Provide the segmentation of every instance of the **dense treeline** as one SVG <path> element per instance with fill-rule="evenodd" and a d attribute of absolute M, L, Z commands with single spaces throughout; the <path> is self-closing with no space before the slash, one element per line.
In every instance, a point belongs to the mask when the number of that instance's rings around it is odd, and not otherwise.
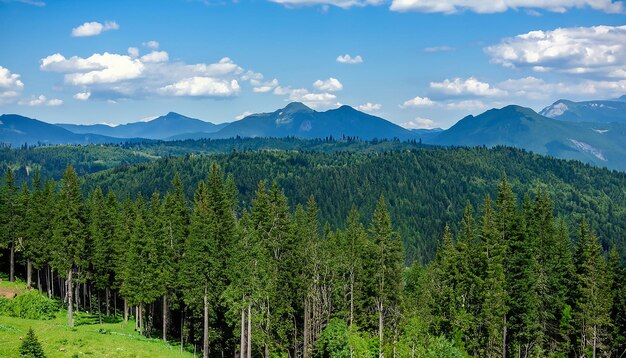
<path fill-rule="evenodd" d="M 279 184 L 260 181 L 248 205 L 241 206 L 235 178 L 225 175 L 215 162 L 197 184 L 191 203 L 187 202 L 182 179 L 176 174 L 164 195 L 138 196 L 133 200 L 94 188 L 83 198 L 76 173 L 70 165 L 59 183 L 49 180 L 44 183 L 36 172 L 31 183 L 18 188 L 11 170 L 6 173 L 0 196 L 1 242 L 9 248 L 9 279 L 14 280 L 17 268 L 25 267 L 27 284 L 63 300 L 68 308 L 68 324 L 73 325 L 73 310 L 87 310 L 106 316 L 134 317 L 138 332 L 196 347 L 206 356 L 323 357 L 388 357 L 537 356 L 619 356 L 626 353 L 626 269 L 621 267 L 615 245 L 606 253 L 588 220 L 580 219 L 572 236 L 569 222 L 554 216 L 554 203 L 541 185 L 519 202 L 506 178 L 501 180 L 493 203 L 488 195 L 481 199 L 478 212 L 468 202 L 457 230 L 440 227 L 442 241 L 435 260 L 425 267 L 417 263 L 405 267 L 401 239 L 394 229 L 385 197 L 380 195 L 366 224 L 355 207 L 350 210 L 343 229 L 321 224 L 319 207 L 313 195 L 292 211 Z"/>
<path fill-rule="evenodd" d="M 353 205 L 357 207 L 361 216 L 366 220 L 370 219 L 376 203 L 373 199 L 383 194 L 388 200 L 390 213 L 395 220 L 395 228 L 401 234 L 408 263 L 417 260 L 424 263 L 433 259 L 442 228 L 448 222 L 454 230 L 461 217 L 466 202 L 479 203 L 487 193 L 493 197 L 500 178 L 506 173 L 514 190 L 521 193 L 535 190 L 538 185 L 544 187 L 555 201 L 556 214 L 572 216 L 572 220 L 580 220 L 584 214 L 592 226 L 597 229 L 604 250 L 614 243 L 619 247 L 621 257 L 626 257 L 626 174 L 592 167 L 578 162 L 571 162 L 534 155 L 512 148 L 459 148 L 454 150 L 440 149 L 429 149 L 375 153 L 331 153 L 270 151 L 252 152 L 238 152 L 222 155 L 167 158 L 154 163 L 140 164 L 125 168 L 114 169 L 86 177 L 84 184 L 85 192 L 92 191 L 98 186 L 114 192 L 119 196 L 129 193 L 141 193 L 147 198 L 154 190 L 165 194 L 176 172 L 180 174 L 185 194 L 191 198 L 198 182 L 203 179 L 212 161 L 217 161 L 225 172 L 232 173 L 240 195 L 240 206 L 245 207 L 250 204 L 260 180 L 275 180 L 293 202 L 304 203 L 311 194 L 317 199 L 322 222 L 328 222 L 335 227 L 342 227 Z"/>
<path fill-rule="evenodd" d="M 0 144 L 0 173 L 4 173 L 8 167 L 13 170 L 19 183 L 29 180 L 30 173 L 39 170 L 44 178 L 61 179 L 67 164 L 71 164 L 80 176 L 112 168 L 150 161 L 166 157 L 189 155 L 200 155 L 224 153 L 237 151 L 277 150 L 331 152 L 347 151 L 354 152 L 374 152 L 411 149 L 423 147 L 418 141 L 379 140 L 365 141 L 354 138 L 335 139 L 331 138 L 306 140 L 289 137 L 287 138 L 236 138 L 212 140 L 208 139 L 176 141 L 137 140 L 119 144 L 92 145 L 24 146 L 16 149 Z"/>

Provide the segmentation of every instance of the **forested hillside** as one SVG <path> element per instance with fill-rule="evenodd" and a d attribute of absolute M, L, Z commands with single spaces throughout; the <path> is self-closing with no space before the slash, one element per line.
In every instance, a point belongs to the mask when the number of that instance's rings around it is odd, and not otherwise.
<path fill-rule="evenodd" d="M 120 197 L 135 196 L 139 193 L 147 197 L 154 191 L 165 193 L 176 173 L 180 174 L 186 197 L 192 198 L 197 182 L 205 176 L 212 161 L 217 161 L 227 173 L 232 174 L 240 194 L 240 206 L 249 205 L 260 180 L 275 181 L 284 189 L 291 207 L 304 202 L 313 194 L 319 204 L 321 221 L 342 228 L 352 206 L 356 206 L 364 218 L 368 220 L 381 193 L 388 199 L 390 211 L 404 242 L 407 262 L 414 260 L 425 262 L 433 258 L 443 228 L 447 222 L 455 227 L 467 202 L 478 205 L 486 194 L 495 195 L 496 184 L 505 173 L 514 189 L 521 193 L 541 188 L 549 192 L 555 201 L 555 212 L 574 223 L 585 215 L 597 232 L 605 249 L 613 241 L 618 243 L 623 257 L 626 237 L 626 174 L 592 167 L 578 162 L 558 160 L 531 154 L 511 148 L 459 148 L 454 149 L 427 149 L 370 153 L 338 152 L 334 153 L 269 151 L 255 152 L 234 152 L 224 155 L 166 158 L 155 162 L 109 170 L 86 177 L 84 181 L 85 192 L 92 191 L 98 186 L 114 192 Z"/>
<path fill-rule="evenodd" d="M 476 158 L 495 152 L 508 175 L 482 181 L 485 191 L 494 192 L 466 205 L 455 229 L 442 225 L 437 236 L 443 241 L 433 263 L 405 265 L 401 238 L 388 207 L 393 200 L 378 192 L 371 197 L 372 205 L 348 210 L 341 227 L 321 222 L 318 200 L 351 201 L 331 191 L 307 199 L 294 206 L 279 185 L 258 181 L 249 200 L 240 200 L 236 182 L 255 181 L 254 165 L 241 172 L 233 170 L 252 158 L 286 177 L 294 174 L 281 170 L 305 164 L 319 169 L 343 167 L 352 168 L 345 160 L 378 168 L 378 172 L 356 173 L 371 178 L 390 171 L 389 186 L 400 187 L 412 182 L 397 182 L 403 161 L 411 161 L 413 170 L 427 165 L 417 158 L 438 153 L 464 153 L 464 162 L 472 163 L 471 152 L 433 151 L 365 155 L 347 154 L 341 155 L 270 153 L 237 153 L 213 158 L 225 163 L 227 176 L 216 162 L 206 165 L 195 184 L 193 199 L 187 199 L 181 177 L 190 182 L 193 171 L 177 175 L 177 160 L 135 167 L 133 174 L 152 187 L 170 172 L 150 178 L 156 168 L 172 170 L 173 180 L 163 188 L 166 192 L 144 196 L 128 176 L 127 193 L 137 193 L 134 199 L 88 186 L 82 194 L 76 172 L 69 165 L 61 182 L 43 181 L 37 173 L 31 182 L 18 189 L 12 171 L 7 171 L 0 193 L 1 243 L 8 248 L 10 261 L 3 257 L 13 282 L 16 275 L 26 277 L 27 284 L 62 300 L 68 306 L 68 325 L 74 326 L 73 310 L 96 311 L 102 317 L 117 314 L 118 307 L 126 321 L 131 314 L 137 318 L 137 330 L 147 336 L 157 336 L 197 347 L 205 356 L 276 357 L 383 357 L 544 356 L 618 356 L 626 350 L 626 269 L 621 266 L 615 244 L 605 251 L 596 233 L 622 221 L 615 219 L 590 226 L 585 218 L 556 218 L 550 191 L 567 188 L 564 179 L 539 186 L 539 178 L 525 177 L 532 169 L 505 165 L 504 161 L 542 164 L 543 159 L 503 148 L 499 151 L 476 150 Z M 624 190 L 622 178 L 607 171 L 589 172 L 589 168 L 547 160 L 556 167 L 543 169 L 548 179 L 556 172 L 583 188 L 586 178 L 570 179 L 569 175 L 585 173 L 599 174 L 605 196 Z M 580 205 L 577 214 L 599 220 L 591 208 Z M 198 168 L 207 158 L 189 158 L 179 161 L 187 166 L 197 160 Z M 514 176 L 534 184 L 528 192 L 518 183 Z M 475 187 L 458 183 L 456 194 Z M 623 211 L 622 198 L 615 197 L 616 205 Z M 112 176 L 112 183 L 120 183 L 124 177 Z M 609 231 L 607 242 L 619 240 Z M 561 194 L 582 195 L 575 191 Z"/>

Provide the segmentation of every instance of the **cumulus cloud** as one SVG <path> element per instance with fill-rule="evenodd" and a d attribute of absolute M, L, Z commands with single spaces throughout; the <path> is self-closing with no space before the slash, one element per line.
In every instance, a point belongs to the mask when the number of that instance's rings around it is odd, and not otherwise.
<path fill-rule="evenodd" d="M 445 104 L 446 109 L 457 110 L 468 111 L 483 110 L 487 108 L 487 105 L 483 102 L 479 100 L 462 100 L 464 101 L 453 102 L 449 102 Z"/>
<path fill-rule="evenodd" d="M 0 104 L 11 102 L 21 95 L 24 85 L 20 79 L 20 75 L 12 73 L 11 71 L 4 67 L 0 66 Z"/>
<path fill-rule="evenodd" d="M 159 48 L 160 44 L 159 42 L 152 40 L 150 41 L 149 41 L 142 43 L 142 45 L 151 49 L 156 50 Z"/>
<path fill-rule="evenodd" d="M 76 93 L 73 97 L 74 99 L 82 101 L 88 100 L 90 98 L 91 94 L 90 92 L 78 92 L 80 93 Z"/>
<path fill-rule="evenodd" d="M 173 84 L 162 87 L 158 90 L 163 94 L 175 96 L 210 97 L 228 97 L 238 94 L 240 90 L 237 80 L 228 81 L 209 77 L 191 77 L 193 78 L 184 79 Z"/>
<path fill-rule="evenodd" d="M 119 25 L 114 21 L 108 21 L 103 24 L 99 22 L 87 22 L 77 27 L 72 29 L 71 35 L 74 37 L 82 37 L 95 36 L 100 34 L 106 31 L 119 29 Z"/>
<path fill-rule="evenodd" d="M 253 79 L 250 79 L 250 83 L 253 87 L 253 92 L 260 93 L 266 93 L 270 92 L 276 88 L 279 84 L 278 80 L 276 79 L 266 82 L 261 82 L 261 80 L 255 78 L 251 78 Z M 262 80 L 262 76 L 261 74 L 261 78 Z M 245 75 L 244 78 L 245 80 Z"/>
<path fill-rule="evenodd" d="M 138 57 L 139 55 L 139 49 L 135 47 L 129 47 L 127 51 L 130 56 L 134 58 Z"/>
<path fill-rule="evenodd" d="M 383 105 L 374 103 L 368 102 L 367 103 L 357 106 L 357 110 L 365 112 L 368 113 L 375 113 L 381 110 Z"/>
<path fill-rule="evenodd" d="M 474 0 L 392 0 L 390 8 L 393 11 L 406 12 L 411 11 L 431 13 L 445 13 L 449 14 L 465 11 L 471 11 L 477 13 L 495 13 L 504 12 L 508 10 L 527 9 L 539 9 L 561 13 L 573 8 L 588 8 L 609 13 L 624 13 L 623 3 L 621 1 L 605 0 L 554 0 L 548 1 L 526 0 L 500 0 L 496 1 Z"/>
<path fill-rule="evenodd" d="M 431 119 L 420 117 L 416 117 L 415 119 L 402 123 L 401 126 L 408 129 L 431 129 L 436 128 L 435 122 Z"/>
<path fill-rule="evenodd" d="M 357 55 L 353 57 L 348 54 L 344 54 L 346 55 L 341 55 L 336 58 L 336 62 L 344 64 L 359 64 L 363 63 L 363 58 L 359 55 Z"/>
<path fill-rule="evenodd" d="M 466 79 L 459 78 L 447 79 L 441 82 L 430 82 L 430 88 L 437 91 L 448 95 L 461 96 L 465 95 L 489 97 L 494 96 L 503 96 L 507 94 L 506 91 L 493 87 L 488 83 L 480 81 L 474 77 L 470 77 Z"/>
<path fill-rule="evenodd" d="M 313 83 L 314 87 L 322 91 L 327 91 L 331 92 L 335 91 L 339 91 L 343 89 L 343 85 L 342 84 L 338 79 L 331 77 L 329 79 L 325 80 L 318 80 Z"/>
<path fill-rule="evenodd" d="M 155 95 L 164 96 L 214 97 L 219 98 L 234 96 L 240 93 L 239 80 L 252 80 L 263 76 L 250 71 L 246 72 L 230 58 L 225 57 L 214 63 L 187 64 L 183 62 L 170 62 L 166 51 L 153 51 L 138 58 L 138 50 L 131 48 L 128 54 L 97 53 L 85 58 L 77 56 L 67 58 L 59 53 L 48 56 L 40 60 L 40 70 L 63 74 L 65 83 L 70 86 L 80 87 L 80 93 L 89 93 L 92 98 L 96 97 L 105 100 L 116 100 L 120 98 L 142 98 Z M 85 95 L 74 98 L 82 100 Z"/>
<path fill-rule="evenodd" d="M 562 72 L 572 74 L 585 74 L 626 78 L 626 74 L 623 69 L 626 65 L 626 25 L 622 26 L 603 26 L 568 28 L 561 28 L 549 31 L 533 31 L 510 38 L 503 39 L 499 44 L 488 47 L 484 50 L 490 56 L 492 62 L 511 68 L 520 67 L 530 68 L 536 72 Z"/>
<path fill-rule="evenodd" d="M 418 107 L 424 107 L 433 106 L 434 102 L 429 98 L 427 97 L 423 97 L 417 96 L 413 98 L 406 101 L 401 105 L 400 106 L 401 108 Z"/>
<path fill-rule="evenodd" d="M 141 57 L 141 61 L 145 63 L 152 63 L 167 62 L 169 59 L 168 53 L 164 51 L 154 51 Z"/>
<path fill-rule="evenodd" d="M 48 99 L 45 95 L 41 95 L 37 97 L 33 96 L 28 99 L 24 99 L 19 101 L 18 104 L 22 105 L 31 106 L 59 106 L 63 104 L 63 101 L 59 99 Z"/>

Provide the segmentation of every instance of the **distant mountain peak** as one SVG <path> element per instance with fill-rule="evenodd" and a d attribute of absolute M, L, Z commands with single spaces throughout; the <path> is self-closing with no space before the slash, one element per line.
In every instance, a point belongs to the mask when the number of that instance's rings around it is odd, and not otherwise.
<path fill-rule="evenodd" d="M 286 106 L 282 109 L 278 111 L 281 112 L 290 113 L 303 112 L 314 112 L 314 110 L 304 104 L 305 103 L 299 102 L 291 102 Z"/>

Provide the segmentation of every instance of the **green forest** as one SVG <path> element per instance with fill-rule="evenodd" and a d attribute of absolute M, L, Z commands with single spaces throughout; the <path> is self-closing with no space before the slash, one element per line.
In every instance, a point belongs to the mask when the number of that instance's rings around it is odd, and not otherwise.
<path fill-rule="evenodd" d="M 135 321 L 135 330 L 148 337 L 158 337 L 208 357 L 510 357 L 622 356 L 626 351 L 626 269 L 622 266 L 625 224 L 624 174 L 572 162 L 560 161 L 506 148 L 477 148 L 376 152 L 239 152 L 210 156 L 190 155 L 105 171 L 81 178 L 70 164 L 59 181 L 38 168 L 20 180 L 7 164 L 0 192 L 2 264 L 12 282 L 18 277 L 44 295 L 60 300 L 67 309 L 67 324 L 74 327 L 74 312 L 93 312 L 103 321 L 112 316 Z"/>

